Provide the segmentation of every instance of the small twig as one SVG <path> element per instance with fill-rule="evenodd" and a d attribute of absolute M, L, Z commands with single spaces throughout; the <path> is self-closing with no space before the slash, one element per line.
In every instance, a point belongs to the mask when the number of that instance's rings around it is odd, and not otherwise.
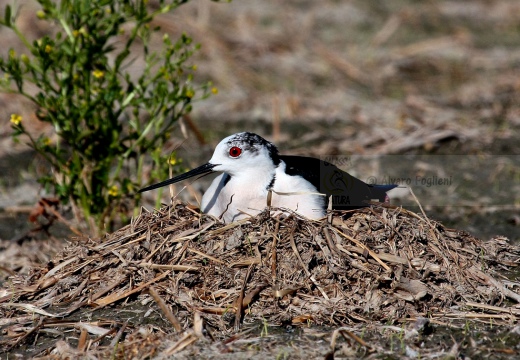
<path fill-rule="evenodd" d="M 61 214 L 53 208 L 45 201 L 43 201 L 44 207 L 45 207 L 45 211 L 51 212 L 58 220 L 64 224 L 74 233 L 79 236 L 83 236 L 84 234 L 73 226 L 72 225 L 71 223 L 61 216 Z"/>
<path fill-rule="evenodd" d="M 178 352 L 197 341 L 198 337 L 195 335 L 193 331 L 188 331 L 183 334 L 180 340 L 179 340 L 174 344 L 163 352 L 164 355 L 170 356 Z"/>
<path fill-rule="evenodd" d="M 182 326 L 178 320 L 175 316 L 171 311 L 164 301 L 160 296 L 153 286 L 150 286 L 148 289 L 149 293 L 155 301 L 161 310 L 168 320 L 174 327 L 177 332 L 181 332 L 182 330 Z"/>
<path fill-rule="evenodd" d="M 272 236 L 273 236 L 272 249 L 271 253 L 272 257 L 271 268 L 271 275 L 274 282 L 276 282 L 277 266 L 277 249 L 278 235 L 280 222 L 276 222 L 275 229 L 275 231 Z"/>
<path fill-rule="evenodd" d="M 171 239 L 168 237 L 151 253 L 146 257 L 144 261 L 147 262 L 165 245 L 168 241 L 172 243 L 177 242 L 185 241 L 187 240 L 191 240 L 199 236 L 215 224 L 215 222 L 210 222 L 208 225 L 203 228 L 199 230 L 194 234 L 187 236 L 181 236 Z M 192 233 L 191 229 L 188 233 Z"/>
<path fill-rule="evenodd" d="M 347 336 L 355 341 L 362 346 L 367 348 L 370 350 L 368 351 L 373 351 L 373 347 L 371 346 L 367 343 L 361 338 L 349 330 L 345 329 L 340 329 L 340 332 L 342 336 L 346 339 L 347 339 Z"/>
<path fill-rule="evenodd" d="M 195 311 L 194 315 L 193 326 L 193 330 L 196 336 L 200 338 L 203 338 L 203 319 L 200 312 L 196 311 Z"/>
<path fill-rule="evenodd" d="M 418 205 L 420 209 L 422 214 L 423 214 L 424 218 L 430 226 L 431 227 L 433 227 L 430 221 L 423 208 L 418 199 L 414 193 L 411 187 L 408 187 L 409 190 L 414 199 Z"/>
<path fill-rule="evenodd" d="M 105 333 L 96 338 L 89 343 L 92 344 L 93 344 L 100 341 L 106 337 L 111 335 L 115 333 L 116 333 L 117 329 L 116 326 Z"/>
<path fill-rule="evenodd" d="M 8 351 L 14 348 L 29 336 L 34 333 L 38 331 L 42 328 L 44 319 L 45 318 L 41 317 L 38 323 L 39 324 L 35 326 L 17 339 L 17 341 L 12 344 L 9 347 L 8 345 L 7 351 Z"/>
<path fill-rule="evenodd" d="M 328 300 L 329 300 L 329 297 L 317 282 L 315 278 L 312 275 L 304 264 L 303 262 L 296 246 L 293 234 L 294 232 L 294 228 L 289 235 L 290 239 L 290 243 L 294 253 L 299 261 L 301 266 L 304 270 L 309 278 L 314 284 L 321 293 L 324 298 Z"/>
<path fill-rule="evenodd" d="M 444 246 L 447 251 L 447 252 L 451 254 L 450 250 L 446 244 L 442 244 L 435 231 L 435 229 L 432 223 L 431 223 L 418 199 L 415 195 L 411 187 L 408 187 L 409 190 L 414 199 L 418 205 L 424 217 L 424 219 L 427 223 L 429 227 L 429 231 L 432 237 L 439 246 Z M 439 250 L 439 252 L 443 258 L 445 262 L 446 265 L 450 263 L 442 251 Z M 453 256 L 451 257 L 457 257 L 455 256 L 451 255 Z"/>
<path fill-rule="evenodd" d="M 520 309 L 517 309 L 513 307 L 503 307 L 495 306 L 484 304 L 472 302 L 466 302 L 466 306 L 469 306 L 500 313 L 507 313 L 511 315 L 516 315 L 516 316 L 520 315 Z"/>
<path fill-rule="evenodd" d="M 119 341 L 123 334 L 127 326 L 128 322 L 125 322 L 121 327 L 114 338 L 112 340 L 109 347 L 114 348 Z"/>
<path fill-rule="evenodd" d="M 371 40 L 371 46 L 380 46 L 384 43 L 398 30 L 402 23 L 401 14 L 397 13 L 398 14 L 392 14 L 384 24 L 382 27 Z"/>
<path fill-rule="evenodd" d="M 0 266 L 0 271 L 3 271 L 7 273 L 11 276 L 16 275 L 14 274 L 18 274 L 16 272 L 8 268 L 1 265 Z"/>
<path fill-rule="evenodd" d="M 80 351 L 84 351 L 86 347 L 86 342 L 88 334 L 87 330 L 83 328 L 82 330 L 81 328 L 80 336 L 78 340 L 78 342 L 77 349 Z"/>
<path fill-rule="evenodd" d="M 248 281 L 252 271 L 255 265 L 251 264 L 248 268 L 243 281 L 239 296 L 236 302 L 235 322 L 234 326 L 235 328 L 235 332 L 239 330 L 244 306 L 243 302 L 244 298 L 246 285 Z"/>
<path fill-rule="evenodd" d="M 370 249 L 368 247 L 352 237 L 344 233 L 337 229 L 334 230 L 349 240 L 353 242 L 359 247 L 366 250 L 376 261 L 388 271 L 390 272 L 391 268 L 382 261 L 377 255 L 377 254 Z"/>
<path fill-rule="evenodd" d="M 117 293 L 110 295 L 95 302 L 99 306 L 95 309 L 99 309 L 109 304 L 113 303 L 129 296 L 135 293 L 139 292 L 148 287 L 152 284 L 161 280 L 171 273 L 170 269 L 151 280 L 129 291 L 122 293 Z"/>
<path fill-rule="evenodd" d="M 222 214 L 220 215 L 218 219 L 221 220 L 226 212 L 228 211 L 229 207 L 231 204 L 233 200 L 234 195 L 235 194 L 231 195 L 230 200 L 226 207 L 226 208 Z"/>
<path fill-rule="evenodd" d="M 272 193 L 273 193 L 272 189 L 269 189 L 268 192 L 266 201 L 267 207 L 268 208 L 270 209 L 272 204 Z"/>
<path fill-rule="evenodd" d="M 191 271 L 196 272 L 200 271 L 200 268 L 195 266 L 182 265 L 164 264 L 142 263 L 138 264 L 138 266 L 145 268 L 155 269 L 166 270 L 164 269 L 176 271 L 189 272 Z"/>
<path fill-rule="evenodd" d="M 333 211 L 332 213 L 333 207 L 333 197 L 332 195 L 328 197 L 327 215 L 327 222 L 330 224 L 332 224 L 333 216 Z"/>
<path fill-rule="evenodd" d="M 337 255 L 341 253 L 339 251 L 338 249 L 332 240 L 329 230 L 327 227 L 323 227 L 322 229 L 325 236 L 326 241 L 328 246 L 331 251 Z"/>
<path fill-rule="evenodd" d="M 518 303 L 520 303 L 520 295 L 508 289 L 499 281 L 481 271 L 475 266 L 474 265 L 469 269 L 483 280 L 489 285 L 491 285 L 495 287 L 505 296 L 517 302 Z"/>
<path fill-rule="evenodd" d="M 188 251 L 195 253 L 203 257 L 213 261 L 227 266 L 227 265 L 225 262 L 218 259 L 193 248 L 187 248 Z"/>

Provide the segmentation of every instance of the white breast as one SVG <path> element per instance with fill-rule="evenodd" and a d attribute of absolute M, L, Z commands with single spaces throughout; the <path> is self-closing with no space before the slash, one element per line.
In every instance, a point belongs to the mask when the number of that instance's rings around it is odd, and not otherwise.
<path fill-rule="evenodd" d="M 282 162 L 277 169 L 275 184 L 273 188 L 274 192 L 272 198 L 272 207 L 286 208 L 295 211 L 307 218 L 312 219 L 317 219 L 325 216 L 325 211 L 326 197 L 322 195 L 318 194 L 318 190 L 310 183 L 300 176 L 290 176 L 285 173 L 285 163 Z"/>
<path fill-rule="evenodd" d="M 272 175 L 263 178 L 259 176 L 251 177 L 242 177 L 234 176 L 230 178 L 228 174 L 220 174 L 212 183 L 202 198 L 201 208 L 203 212 L 216 217 L 228 223 L 247 217 L 256 215 L 265 209 L 267 205 L 268 185 L 272 179 Z M 271 205 L 278 208 L 290 209 L 310 219 L 317 219 L 325 216 L 325 197 L 317 194 L 316 188 L 300 176 L 290 176 L 285 173 L 285 163 L 281 162 L 275 173 L 276 179 L 274 184 Z"/>

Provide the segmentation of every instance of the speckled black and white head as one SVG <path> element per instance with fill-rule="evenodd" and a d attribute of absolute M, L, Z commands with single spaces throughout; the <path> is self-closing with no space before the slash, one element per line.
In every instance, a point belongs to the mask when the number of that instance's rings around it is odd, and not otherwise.
<path fill-rule="evenodd" d="M 209 163 L 214 165 L 213 170 L 224 172 L 232 176 L 238 176 L 248 171 L 252 171 L 256 172 L 260 170 L 273 171 L 280 163 L 279 152 L 275 145 L 256 134 L 248 132 L 242 132 L 227 137 L 218 144 Z"/>
<path fill-rule="evenodd" d="M 139 190 L 139 192 L 147 191 L 171 184 L 196 176 L 202 176 L 214 172 L 222 172 L 232 177 L 249 178 L 250 181 L 257 180 L 263 178 L 266 188 L 271 186 L 274 182 L 275 172 L 280 162 L 278 150 L 273 144 L 256 134 L 248 132 L 241 132 L 225 138 L 216 147 L 213 155 L 209 162 L 188 172 L 167 180 L 144 188 Z"/>

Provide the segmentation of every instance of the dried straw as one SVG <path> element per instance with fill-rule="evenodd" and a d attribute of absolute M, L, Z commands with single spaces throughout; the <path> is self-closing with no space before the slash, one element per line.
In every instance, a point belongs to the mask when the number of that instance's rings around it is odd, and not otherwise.
<path fill-rule="evenodd" d="M 69 326 L 78 330 L 78 347 L 72 347 L 61 341 L 53 342 L 46 353 L 75 354 L 91 351 L 113 351 L 115 344 L 103 339 L 117 334 L 125 349 L 163 351 L 164 357 L 181 350 L 203 337 L 203 328 L 213 340 L 239 331 L 244 322 L 265 321 L 271 324 L 312 324 L 334 326 L 359 323 L 379 323 L 394 319 L 429 317 L 438 321 L 459 317 L 516 321 L 520 314 L 508 301 L 520 302 L 517 282 L 509 281 L 502 275 L 503 271 L 517 266 L 520 259 L 520 248 L 510 245 L 505 238 L 497 237 L 488 241 L 481 241 L 462 231 L 447 228 L 436 222 L 401 208 L 377 205 L 352 213 L 336 213 L 327 221 L 309 221 L 291 213 L 271 218 L 268 213 L 235 224 L 221 225 L 216 219 L 198 214 L 181 203 L 152 212 L 144 211 L 127 226 L 103 239 L 78 238 L 53 259 L 49 267 L 37 268 L 28 276 L 14 275 L 10 281 L 12 287 L 0 290 L 0 317 L 9 336 L 1 340 L 5 349 L 16 347 L 49 326 L 57 326 L 56 318 L 69 319 L 74 312 L 93 308 L 93 315 L 101 308 L 111 306 L 115 315 L 124 302 L 145 301 L 151 297 L 167 321 L 157 330 L 144 334 L 136 330 L 137 325 L 104 318 L 104 323 L 90 323 L 90 328 L 71 321 Z M 361 344 L 355 335 L 341 329 L 336 333 Z M 176 334 L 175 341 L 165 342 L 163 337 Z M 96 336 L 89 340 L 87 333 Z"/>

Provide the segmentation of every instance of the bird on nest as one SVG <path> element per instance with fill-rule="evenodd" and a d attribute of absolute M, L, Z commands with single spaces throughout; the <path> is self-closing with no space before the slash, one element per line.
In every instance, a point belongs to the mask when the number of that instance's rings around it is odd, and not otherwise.
<path fill-rule="evenodd" d="M 365 183 L 326 161 L 310 157 L 280 155 L 275 145 L 256 134 L 249 132 L 241 132 L 224 138 L 217 146 L 209 162 L 185 173 L 162 182 L 143 188 L 139 192 L 147 191 L 178 182 L 199 175 L 203 176 L 215 172 L 222 172 L 213 181 L 202 197 L 201 212 L 220 218 L 225 224 L 259 214 L 268 206 L 291 210 L 309 219 L 320 219 L 326 215 L 329 201 L 332 201 L 332 210 L 351 210 L 369 206 L 370 201 L 385 202 L 390 201 L 386 193 L 398 185 L 375 185 Z"/>

